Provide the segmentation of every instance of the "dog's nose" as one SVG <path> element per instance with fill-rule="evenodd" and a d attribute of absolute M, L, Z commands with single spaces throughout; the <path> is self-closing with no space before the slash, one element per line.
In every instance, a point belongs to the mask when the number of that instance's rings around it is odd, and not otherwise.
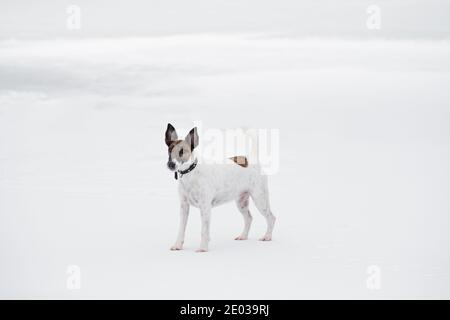
<path fill-rule="evenodd" d="M 174 169 L 175 171 L 175 163 L 171 161 L 170 160 L 167 164 L 168 168 L 173 171 Z"/>

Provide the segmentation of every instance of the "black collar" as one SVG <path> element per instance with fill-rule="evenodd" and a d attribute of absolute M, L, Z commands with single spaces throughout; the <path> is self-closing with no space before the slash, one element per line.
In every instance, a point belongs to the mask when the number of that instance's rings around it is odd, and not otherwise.
<path fill-rule="evenodd" d="M 190 166 L 190 167 L 185 170 L 177 171 L 175 171 L 175 175 L 174 176 L 177 181 L 178 179 L 178 172 L 180 175 L 180 180 L 183 175 L 188 173 L 192 171 L 196 166 L 198 161 L 196 158 L 195 160 Z"/>

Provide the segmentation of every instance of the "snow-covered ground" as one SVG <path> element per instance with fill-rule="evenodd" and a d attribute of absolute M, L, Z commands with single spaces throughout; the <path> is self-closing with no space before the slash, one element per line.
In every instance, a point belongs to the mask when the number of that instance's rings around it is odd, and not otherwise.
<path fill-rule="evenodd" d="M 0 41 L 0 298 L 177 298 L 197 299 L 365 298 L 450 298 L 450 41 L 316 39 L 269 37 L 260 34 L 238 35 L 201 34 L 164 37 Z M 272 209 L 278 219 L 273 242 L 257 242 L 266 225 L 252 205 L 254 224 L 248 241 L 233 241 L 242 229 L 242 217 L 232 203 L 213 210 L 211 251 L 205 255 L 194 252 L 199 243 L 200 216 L 196 209 L 191 210 L 185 251 L 169 252 L 178 228 L 178 200 L 175 180 L 165 166 L 167 150 L 162 137 L 168 121 L 185 130 L 200 122 L 204 128 L 255 128 L 280 129 L 279 171 L 270 177 Z M 69 265 L 78 265 L 81 271 L 81 289 L 69 290 L 66 286 Z M 380 275 L 379 290 L 373 290 L 374 276 Z"/>

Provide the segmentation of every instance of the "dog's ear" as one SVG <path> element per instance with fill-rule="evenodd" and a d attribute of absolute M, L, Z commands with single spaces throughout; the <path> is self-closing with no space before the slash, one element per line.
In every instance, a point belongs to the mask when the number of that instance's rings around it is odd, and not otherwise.
<path fill-rule="evenodd" d="M 186 137 L 185 140 L 190 146 L 192 151 L 194 148 L 198 146 L 199 142 L 199 138 L 197 133 L 197 129 L 196 127 L 192 129 Z"/>
<path fill-rule="evenodd" d="M 167 146 L 171 146 L 169 145 L 174 141 L 178 140 L 178 137 L 175 128 L 169 123 L 167 126 L 167 128 L 165 134 L 165 142 Z"/>

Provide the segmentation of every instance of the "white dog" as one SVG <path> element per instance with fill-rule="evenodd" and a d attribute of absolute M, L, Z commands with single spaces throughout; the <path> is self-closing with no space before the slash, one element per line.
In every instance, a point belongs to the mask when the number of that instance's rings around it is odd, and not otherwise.
<path fill-rule="evenodd" d="M 169 169 L 175 172 L 175 177 L 179 182 L 179 193 L 181 205 L 180 214 L 180 225 L 177 240 L 170 250 L 181 250 L 184 242 L 185 232 L 189 211 L 191 205 L 200 209 L 202 222 L 200 247 L 197 252 L 207 252 L 210 238 L 210 222 L 211 208 L 224 203 L 234 200 L 244 219 L 244 230 L 235 240 L 247 240 L 252 219 L 249 209 L 249 196 L 253 199 L 256 207 L 267 220 L 267 230 L 265 234 L 260 240 L 265 241 L 271 241 L 275 218 L 270 209 L 268 193 L 267 176 L 262 174 L 259 164 L 250 164 L 245 156 L 237 156 L 227 159 L 230 164 L 200 164 L 193 150 L 199 145 L 199 139 L 196 128 L 192 129 L 184 140 L 179 140 L 175 129 L 172 125 L 168 124 L 165 137 L 169 157 L 167 165 Z"/>

